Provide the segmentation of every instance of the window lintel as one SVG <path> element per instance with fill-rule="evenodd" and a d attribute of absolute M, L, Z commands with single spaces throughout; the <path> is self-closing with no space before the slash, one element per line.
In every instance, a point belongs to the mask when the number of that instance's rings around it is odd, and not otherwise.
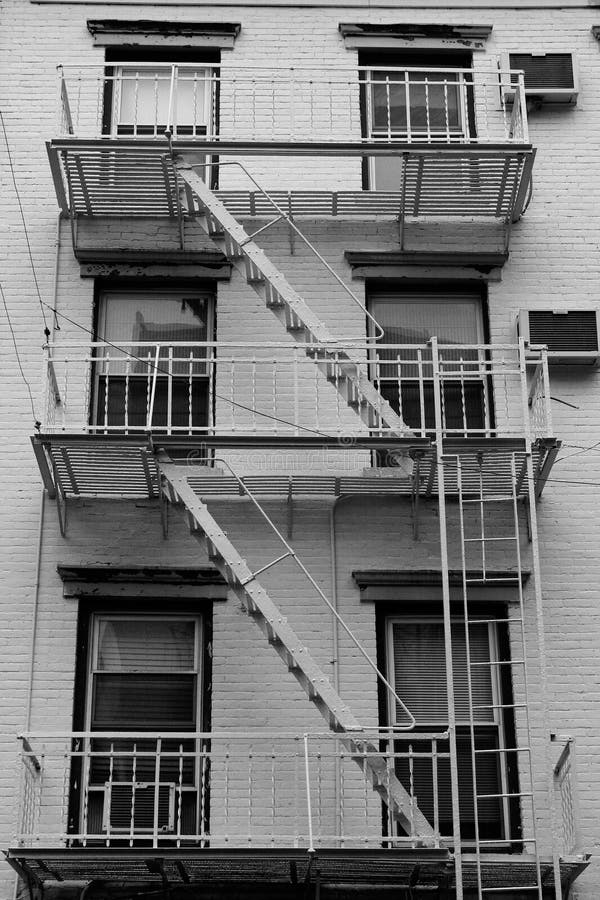
<path fill-rule="evenodd" d="M 366 49 L 370 48 L 391 49 L 434 49 L 481 50 L 485 49 L 485 43 L 492 31 L 492 25 L 450 25 L 429 23 L 425 24 L 413 23 L 402 24 L 340 23 L 338 27 L 347 49 Z"/>
<path fill-rule="evenodd" d="M 227 600 L 227 585 L 218 571 L 211 567 L 194 568 L 182 567 L 143 566 L 139 567 L 104 566 L 72 566 L 58 564 L 57 571 L 63 582 L 63 596 L 68 599 L 74 599 L 90 597 L 115 598 L 155 598 Z"/>
<path fill-rule="evenodd" d="M 223 49 L 233 49 L 235 40 L 241 29 L 240 23 L 208 23 L 144 20 L 88 19 L 87 27 L 94 40 L 94 46 L 161 46 L 170 45 L 180 47 L 213 47 Z"/>
<path fill-rule="evenodd" d="M 407 603 L 441 601 L 442 597 L 442 572 L 435 570 L 394 570 L 372 569 L 352 571 L 352 577 L 360 589 L 360 598 L 362 602 L 382 602 L 402 605 Z M 488 571 L 484 574 L 481 570 L 467 570 L 467 576 L 469 583 L 469 602 L 509 602 L 518 600 L 518 588 L 515 582 L 518 573 L 508 570 Z M 450 602 L 460 602 L 463 598 L 463 575 L 461 570 L 449 570 Z M 521 571 L 521 581 L 524 586 L 530 578 L 530 571 Z"/>

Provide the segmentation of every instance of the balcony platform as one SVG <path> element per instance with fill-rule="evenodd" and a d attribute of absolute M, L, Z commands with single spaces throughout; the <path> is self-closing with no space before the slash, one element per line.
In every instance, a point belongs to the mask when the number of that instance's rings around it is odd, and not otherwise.
<path fill-rule="evenodd" d="M 355 440 L 344 444 L 337 438 L 259 435 L 232 435 L 185 437 L 115 436 L 58 433 L 33 436 L 32 442 L 44 483 L 51 497 L 110 499 L 150 499 L 159 497 L 158 475 L 154 454 L 154 445 L 196 470 L 189 469 L 190 483 L 199 496 L 226 497 L 244 495 L 237 478 L 199 464 L 199 457 L 220 451 L 268 449 L 305 451 L 318 450 L 351 453 L 362 451 L 399 454 L 413 460 L 412 476 L 395 467 L 354 469 L 304 473 L 275 471 L 245 476 L 243 481 L 250 491 L 262 496 L 298 497 L 303 496 L 339 497 L 352 494 L 434 496 L 438 493 L 437 452 L 430 439 L 357 436 Z M 463 493 L 478 493 L 481 478 L 486 495 L 511 493 L 514 466 L 517 496 L 526 496 L 528 489 L 526 470 L 526 441 L 513 438 L 461 439 L 448 437 L 444 442 L 445 470 L 445 491 L 447 495 L 457 494 L 457 458 L 461 464 Z M 536 496 L 540 496 L 558 451 L 559 443 L 552 438 L 533 443 L 532 456 Z"/>
<path fill-rule="evenodd" d="M 316 886 L 337 898 L 354 896 L 357 889 L 376 897 L 388 897 L 393 890 L 413 888 L 420 895 L 450 897 L 454 883 L 452 856 L 446 849 L 319 849 L 313 854 L 301 849 L 214 849 L 191 847 L 170 848 L 98 848 L 28 849 L 16 847 L 8 850 L 7 859 L 17 872 L 35 884 L 44 886 L 79 883 L 101 882 L 102 896 L 111 897 L 111 886 L 122 889 L 137 884 L 141 890 L 159 890 L 166 885 L 172 890 L 189 890 L 192 898 L 194 889 L 203 888 L 202 897 L 232 896 L 243 897 L 245 886 L 255 896 L 259 884 L 269 898 L 283 895 L 311 897 Z M 513 887 L 515 897 L 520 897 L 519 888 L 536 883 L 536 858 L 527 855 L 483 854 L 481 866 L 484 887 L 501 889 L 504 894 Z M 565 890 L 588 865 L 587 858 L 576 857 L 560 860 L 561 880 Z M 477 863 L 474 854 L 463 854 L 463 884 L 467 897 L 477 896 Z M 552 896 L 553 876 L 552 859 L 541 862 L 542 885 L 549 888 L 548 897 Z M 96 897 L 91 883 L 88 894 Z"/>
<path fill-rule="evenodd" d="M 175 162 L 176 156 L 185 156 L 186 162 L 204 162 L 206 157 L 269 156 L 322 157 L 326 156 L 355 157 L 401 156 L 403 165 L 397 191 L 274 191 L 273 198 L 295 216 L 352 218 L 362 216 L 406 218 L 468 216 L 515 222 L 522 214 L 529 189 L 535 152 L 530 144 L 446 144 L 339 142 L 282 142 L 194 140 L 173 142 L 170 147 L 165 141 L 105 137 L 94 140 L 63 138 L 50 141 L 47 146 L 59 206 L 63 214 L 88 217 L 117 216 L 137 217 L 156 216 L 173 218 L 198 215 L 198 208 L 182 209 Z M 274 209 L 263 196 L 250 191 L 223 191 L 218 194 L 235 216 L 272 215 Z"/>

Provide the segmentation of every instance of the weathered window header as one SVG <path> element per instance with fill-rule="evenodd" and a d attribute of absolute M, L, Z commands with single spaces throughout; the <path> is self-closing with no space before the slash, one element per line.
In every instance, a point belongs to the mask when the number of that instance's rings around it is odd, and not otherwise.
<path fill-rule="evenodd" d="M 339 30 L 348 49 L 383 48 L 387 49 L 400 48 L 470 49 L 471 50 L 484 49 L 486 40 L 491 35 L 492 25 L 451 25 L 429 24 L 375 24 L 339 23 Z"/>
<path fill-rule="evenodd" d="M 180 47 L 213 47 L 223 49 L 232 49 L 236 38 L 242 26 L 237 23 L 203 23 L 148 20 L 128 20 L 103 19 L 87 21 L 88 30 L 93 37 L 95 46 L 133 45 L 138 46 L 153 46 L 169 44 Z"/>

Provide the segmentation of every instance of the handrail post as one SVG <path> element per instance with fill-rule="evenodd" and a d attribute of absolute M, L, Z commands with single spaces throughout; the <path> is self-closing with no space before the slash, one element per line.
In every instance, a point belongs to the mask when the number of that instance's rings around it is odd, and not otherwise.
<path fill-rule="evenodd" d="M 305 732 L 303 736 L 304 742 L 305 773 L 306 785 L 307 816 L 308 822 L 308 840 L 309 844 L 308 851 L 311 854 L 315 852 L 314 847 L 313 835 L 312 812 L 310 781 L 309 756 L 309 735 Z"/>
<path fill-rule="evenodd" d="M 175 136 L 175 124 L 173 121 L 173 107 L 175 95 L 175 84 L 178 72 L 178 69 L 176 65 L 171 65 L 171 75 L 169 93 L 169 97 L 167 114 L 166 131 L 167 135 Z"/>
<path fill-rule="evenodd" d="M 156 389 L 157 377 L 159 369 L 160 350 L 161 348 L 160 344 L 157 344 L 155 355 L 154 370 L 152 381 L 151 393 L 146 426 L 147 430 L 151 430 L 152 426 L 154 407 Z"/>

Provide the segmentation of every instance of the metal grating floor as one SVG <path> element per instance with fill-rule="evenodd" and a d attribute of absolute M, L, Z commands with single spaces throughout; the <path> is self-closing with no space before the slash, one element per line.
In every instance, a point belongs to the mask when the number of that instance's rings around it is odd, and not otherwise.
<path fill-rule="evenodd" d="M 531 148 L 507 146 L 491 150 L 471 145 L 454 145 L 419 148 L 403 145 L 397 149 L 405 162 L 396 192 L 363 191 L 273 191 L 273 198 L 295 216 L 338 217 L 372 216 L 415 217 L 465 216 L 488 217 L 504 220 L 520 218 L 532 168 L 534 152 Z M 179 204 L 175 163 L 164 146 L 138 145 L 106 139 L 94 142 L 72 140 L 51 142 L 48 151 L 59 203 L 63 211 L 82 216 L 177 216 L 182 214 Z M 235 216 L 272 215 L 274 209 L 260 193 L 245 191 L 219 191 L 218 195 Z M 383 148 L 359 143 L 339 149 L 339 155 L 370 156 Z M 293 144 L 283 148 L 266 146 L 258 149 L 256 144 L 251 148 L 241 145 L 235 150 L 243 155 L 250 149 L 265 155 L 278 152 L 293 156 L 297 147 Z M 205 147 L 199 143 L 193 151 L 219 153 L 219 145 Z M 334 152 L 335 148 L 314 145 L 313 155 Z M 200 211 L 196 207 L 186 214 L 196 215 Z"/>
<path fill-rule="evenodd" d="M 70 435 L 36 435 L 33 442 L 44 483 L 54 496 L 56 489 L 66 499 L 79 497 L 125 499 L 155 498 L 159 496 L 158 473 L 151 444 L 146 437 L 104 439 L 94 436 Z M 418 492 L 422 496 L 437 495 L 438 487 L 435 447 L 426 440 L 406 443 L 403 450 L 416 458 L 412 478 L 397 473 L 393 467 L 331 474 L 304 473 L 247 475 L 242 479 L 251 492 L 263 496 L 297 497 L 302 496 L 337 497 L 350 494 L 411 495 Z M 512 491 L 512 460 L 517 474 L 517 494 L 523 496 L 527 493 L 525 441 L 485 440 L 448 440 L 445 444 L 445 493 L 452 496 L 458 492 L 456 459 L 460 458 L 464 493 L 479 493 L 481 480 L 486 495 L 503 494 Z M 197 466 L 189 471 L 190 484 L 198 495 L 206 497 L 244 496 L 236 478 L 217 469 Z M 532 454 L 536 493 L 540 495 L 559 447 L 556 441 L 548 440 L 535 443 Z M 236 445 L 234 441 L 223 436 L 213 439 L 213 446 L 225 448 Z M 202 445 L 206 439 L 187 444 L 187 449 Z M 302 451 L 302 440 L 297 440 L 296 447 Z M 380 445 L 373 440 L 373 451 Z"/>
<path fill-rule="evenodd" d="M 358 886 L 365 891 L 385 887 L 403 887 L 409 884 L 434 887 L 444 881 L 451 887 L 453 883 L 453 865 L 451 856 L 446 849 L 390 850 L 317 850 L 313 858 L 304 850 L 252 850 L 193 848 L 130 849 L 73 847 L 59 850 L 13 848 L 8 851 L 8 859 L 16 869 L 28 874 L 41 883 L 98 880 L 127 884 L 162 885 L 161 869 L 172 887 L 187 883 L 209 886 L 213 883 L 235 885 L 258 883 L 293 884 L 314 881 L 317 871 L 321 886 Z M 482 870 L 484 886 L 516 890 L 536 881 L 536 862 L 531 855 L 483 855 Z M 574 858 L 560 861 L 563 884 L 568 885 L 588 865 L 587 858 Z M 463 885 L 467 890 L 477 885 L 477 869 L 475 855 L 463 854 Z M 547 859 L 541 864 L 543 885 L 552 886 L 552 861 Z"/>

